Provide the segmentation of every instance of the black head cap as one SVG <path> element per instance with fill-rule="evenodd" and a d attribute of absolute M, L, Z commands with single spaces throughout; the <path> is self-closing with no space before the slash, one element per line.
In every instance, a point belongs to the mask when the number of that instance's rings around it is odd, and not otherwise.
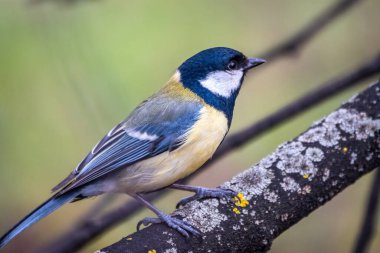
<path fill-rule="evenodd" d="M 214 48 L 206 49 L 196 54 L 187 60 L 178 68 L 181 74 L 181 79 L 184 80 L 191 79 L 200 80 L 206 77 L 208 73 L 215 71 L 222 70 L 229 70 L 229 68 L 243 68 L 248 61 L 246 57 L 240 52 L 233 49 L 228 48 L 224 47 L 216 47 Z"/>

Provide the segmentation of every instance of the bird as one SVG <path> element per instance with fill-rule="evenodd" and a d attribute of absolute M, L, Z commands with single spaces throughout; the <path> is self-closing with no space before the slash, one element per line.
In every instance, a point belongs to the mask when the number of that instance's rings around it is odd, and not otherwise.
<path fill-rule="evenodd" d="M 4 247 L 11 240 L 27 228 L 67 203 L 77 201 L 107 193 L 120 193 L 129 195 L 151 210 L 157 217 L 148 217 L 137 223 L 137 231 L 141 225 L 147 226 L 156 223 L 163 223 L 175 230 L 185 237 L 201 235 L 200 231 L 181 219 L 162 212 L 145 199 L 144 194 L 168 188 L 193 192 L 194 195 L 180 200 L 178 204 L 182 206 L 191 201 L 206 198 L 232 198 L 236 193 L 229 189 L 183 185 L 176 182 L 194 172 L 210 159 L 224 139 L 231 125 L 235 103 L 246 74 L 249 70 L 266 62 L 264 59 L 247 57 L 239 51 L 225 47 L 214 47 L 202 51 L 192 56 L 180 65 L 164 87 L 136 107 L 129 115 L 106 134 L 68 176 L 52 189 L 53 195 L 46 201 L 25 217 L 0 239 L 0 248 Z"/>

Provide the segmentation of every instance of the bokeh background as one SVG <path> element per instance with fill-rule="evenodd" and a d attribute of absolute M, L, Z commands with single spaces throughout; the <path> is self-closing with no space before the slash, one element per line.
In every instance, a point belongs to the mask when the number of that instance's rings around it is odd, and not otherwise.
<path fill-rule="evenodd" d="M 181 62 L 202 49 L 217 46 L 226 46 L 238 49 L 250 56 L 257 56 L 295 32 L 307 22 L 335 1 L 330 0 L 312 1 L 295 0 L 273 1 L 227 1 L 152 1 L 130 0 L 77 1 L 72 4 L 63 4 L 52 1 L 33 5 L 26 1 L 0 0 L 0 234 L 4 233 L 21 218 L 50 196 L 51 188 L 69 173 L 98 140 L 115 124 L 126 116 L 137 104 L 162 86 Z M 236 106 L 232 132 L 242 128 L 272 112 L 329 79 L 336 77 L 370 60 L 380 49 L 380 0 L 364 0 L 317 36 L 302 52 L 291 58 L 285 58 L 259 68 L 248 76 Z M 348 189 L 275 240 L 271 252 L 350 252 L 360 224 L 371 175 L 367 175 Z M 193 180 L 193 184 L 216 186 L 259 160 L 281 143 L 294 137 L 307 128 L 311 123 L 329 112 L 372 81 L 368 80 L 358 87 L 349 90 L 277 128 L 216 163 L 213 167 Z M 9 245 L 3 252 L 29 252 L 40 247 L 70 228 L 99 198 L 68 205 L 26 231 Z M 134 231 L 137 220 L 152 214 L 146 210 L 104 234 L 80 252 L 92 252 L 115 241 Z M 171 212 L 182 193 L 174 192 L 156 203 L 164 211 Z M 380 252 L 380 240 L 378 236 L 372 243 L 370 252 Z M 118 196 L 116 202 L 126 201 L 127 196 Z"/>

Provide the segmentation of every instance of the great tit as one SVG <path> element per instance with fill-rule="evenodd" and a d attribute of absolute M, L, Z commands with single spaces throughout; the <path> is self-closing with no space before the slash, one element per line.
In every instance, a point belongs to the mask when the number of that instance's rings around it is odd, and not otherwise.
<path fill-rule="evenodd" d="M 209 160 L 223 140 L 230 127 L 236 98 L 238 94 L 247 71 L 265 62 L 265 60 L 257 58 L 249 58 L 235 50 L 223 47 L 217 47 L 201 51 L 185 61 L 162 89 L 140 104 L 128 117 L 113 128 L 91 151 L 78 165 L 73 172 L 53 189 L 53 196 L 29 214 L 0 239 L 1 248 L 25 229 L 51 213 L 66 203 L 76 201 L 106 193 L 123 193 L 131 196 L 142 203 L 156 214 L 158 218 L 146 218 L 139 222 L 137 226 L 163 222 L 186 237 L 191 235 L 199 236 L 200 232 L 184 221 L 164 213 L 145 200 L 143 195 L 166 187 L 195 192 L 194 196 L 183 199 L 178 203 L 182 206 L 192 200 L 211 197 L 219 198 L 230 197 L 235 194 L 231 190 L 219 188 L 214 189 L 176 184 L 176 182 L 192 173 Z"/>

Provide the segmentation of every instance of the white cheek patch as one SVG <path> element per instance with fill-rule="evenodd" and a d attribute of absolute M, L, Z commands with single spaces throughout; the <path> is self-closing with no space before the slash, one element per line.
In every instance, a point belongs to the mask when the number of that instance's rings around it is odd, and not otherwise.
<path fill-rule="evenodd" d="M 241 80 L 243 76 L 243 71 L 241 70 L 235 70 L 233 71 L 215 71 L 208 74 L 205 79 L 201 80 L 200 83 L 201 85 L 209 90 L 213 93 L 227 98 L 235 91 L 238 89 L 241 84 Z"/>

